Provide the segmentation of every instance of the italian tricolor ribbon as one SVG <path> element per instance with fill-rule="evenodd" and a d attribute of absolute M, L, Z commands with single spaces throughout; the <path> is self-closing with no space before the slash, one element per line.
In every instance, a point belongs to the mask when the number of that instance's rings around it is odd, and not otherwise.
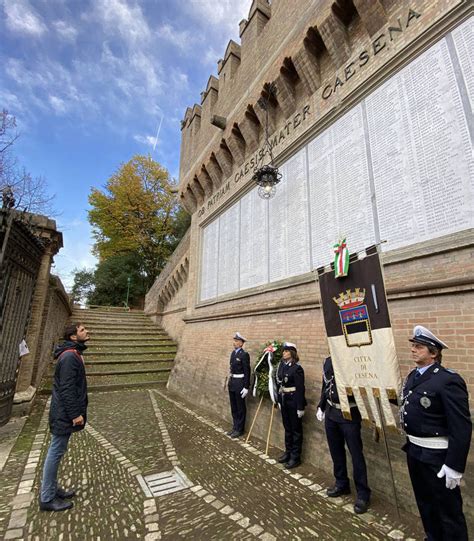
<path fill-rule="evenodd" d="M 346 243 L 346 239 L 344 238 L 334 245 L 334 254 L 335 252 L 334 264 L 335 278 L 339 278 L 347 276 L 349 268 L 349 251 Z"/>

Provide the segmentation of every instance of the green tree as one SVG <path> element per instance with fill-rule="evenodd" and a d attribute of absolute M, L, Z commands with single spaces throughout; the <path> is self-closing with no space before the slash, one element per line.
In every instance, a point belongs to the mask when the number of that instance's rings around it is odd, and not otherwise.
<path fill-rule="evenodd" d="M 85 269 L 74 269 L 74 279 L 73 286 L 71 290 L 71 296 L 74 302 L 87 303 L 90 295 L 94 289 L 94 271 Z"/>
<path fill-rule="evenodd" d="M 128 305 L 134 307 L 142 307 L 145 294 L 147 290 L 146 283 L 146 277 L 141 267 L 141 260 L 136 253 L 113 256 L 99 263 L 94 273 L 94 288 L 88 296 L 88 304 L 92 305 L 111 306 L 124 306 L 127 296 L 128 280 L 130 277 L 130 287 L 128 299 Z"/>
<path fill-rule="evenodd" d="M 117 172 L 108 179 L 104 191 L 94 188 L 89 197 L 89 202 L 92 208 L 89 212 L 89 220 L 93 228 L 95 243 L 94 251 L 103 263 L 110 257 L 137 254 L 146 288 L 151 286 L 183 234 L 186 221 L 185 213 L 177 203 L 172 191 L 173 187 L 167 171 L 149 156 L 136 155 L 128 162 L 122 165 Z"/>

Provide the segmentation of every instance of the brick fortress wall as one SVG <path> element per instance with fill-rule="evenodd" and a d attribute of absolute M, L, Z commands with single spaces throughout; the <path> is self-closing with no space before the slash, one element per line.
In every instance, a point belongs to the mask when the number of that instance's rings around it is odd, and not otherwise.
<path fill-rule="evenodd" d="M 146 309 L 180 343 L 169 387 L 229 420 L 228 396 L 224 386 L 233 333 L 237 330 L 249 339 L 247 345 L 253 364 L 265 340 L 276 338 L 296 342 L 306 376 L 308 405 L 305 423 L 304 459 L 331 473 L 332 466 L 322 425 L 315 421 L 315 411 L 320 392 L 322 362 L 328 351 L 314 272 L 225 296 L 215 301 L 199 303 L 200 229 L 219 210 L 242 194 L 250 184 L 254 158 L 263 141 L 263 118 L 257 102 L 269 80 L 277 82 L 278 98 L 270 114 L 271 140 L 277 137 L 274 151 L 280 164 L 368 92 L 468 15 L 468 3 L 455 1 L 407 2 L 382 1 L 296 2 L 289 0 L 273 0 L 270 7 L 265 1 L 253 1 L 248 20 L 241 23 L 241 45 L 230 41 L 223 59 L 218 62 L 218 78 L 211 76 L 200 104 L 188 109 L 183 120 L 180 179 L 180 199 L 193 216 L 188 237 L 147 296 Z M 412 368 L 408 338 L 417 322 L 428 326 L 449 344 L 442 362 L 461 373 L 466 380 L 474 406 L 474 292 L 474 233 L 470 230 L 382 254 L 389 307 L 402 377 Z M 369 480 L 374 490 L 392 500 L 391 485 L 382 443 L 373 443 L 371 428 L 364 428 L 364 441 L 369 467 Z M 413 512 L 415 507 L 403 453 L 399 450 L 405 438 L 395 433 L 388 436 L 400 505 Z M 474 522 L 474 460 L 471 453 L 466 477 L 465 506 L 469 523 Z M 265 440 L 270 411 L 268 403 L 255 428 L 257 435 Z M 281 447 L 284 442 L 280 422 L 276 422 L 271 441 Z M 249 419 L 256 407 L 256 399 L 249 398 Z M 388 31 L 399 24 L 403 31 Z M 171 279 L 177 269 L 181 279 Z"/>

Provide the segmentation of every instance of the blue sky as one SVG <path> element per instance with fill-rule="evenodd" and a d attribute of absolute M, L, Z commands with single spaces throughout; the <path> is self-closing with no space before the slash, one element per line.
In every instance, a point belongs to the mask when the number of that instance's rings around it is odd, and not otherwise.
<path fill-rule="evenodd" d="M 32 175 L 45 177 L 50 194 L 55 194 L 54 208 L 58 211 L 57 223 L 64 236 L 64 247 L 55 258 L 54 271 L 70 288 L 73 268 L 94 267 L 95 260 L 91 253 L 92 240 L 87 220 L 88 196 L 92 187 L 102 187 L 113 172 L 136 153 L 151 154 L 177 179 L 179 164 L 180 126 L 186 107 L 200 102 L 200 92 L 205 89 L 209 75 L 216 74 L 217 60 L 222 57 L 229 39 L 238 40 L 238 22 L 249 14 L 250 0 L 0 0 L 0 109 L 5 108 L 16 117 L 20 137 L 15 146 L 16 156 Z M 155 137 L 162 118 L 162 125 L 154 152 Z"/>

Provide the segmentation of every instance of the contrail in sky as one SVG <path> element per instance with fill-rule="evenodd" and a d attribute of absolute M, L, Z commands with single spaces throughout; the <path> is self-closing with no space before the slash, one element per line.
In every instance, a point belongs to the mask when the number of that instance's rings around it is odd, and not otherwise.
<path fill-rule="evenodd" d="M 163 119 L 163 114 L 161 111 L 161 117 L 158 126 L 156 135 L 155 140 L 153 147 L 153 152 L 155 151 L 158 140 L 159 134 L 160 132 Z"/>

